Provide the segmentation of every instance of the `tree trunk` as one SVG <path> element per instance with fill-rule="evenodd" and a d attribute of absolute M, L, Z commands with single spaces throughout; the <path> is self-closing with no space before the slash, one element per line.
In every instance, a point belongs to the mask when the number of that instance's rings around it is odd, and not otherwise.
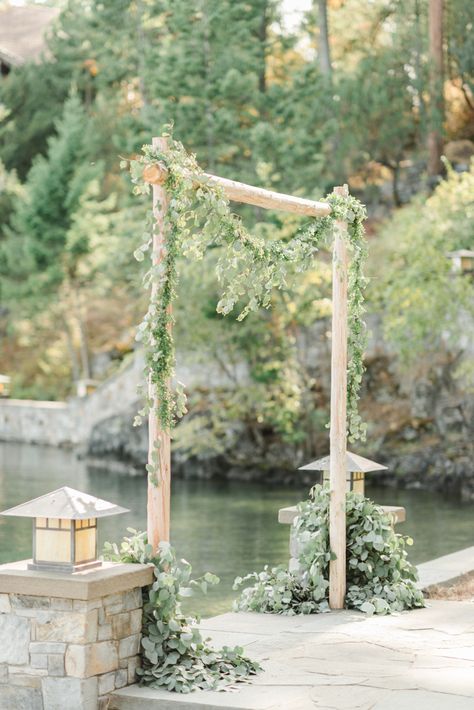
<path fill-rule="evenodd" d="M 441 156 L 443 148 L 443 142 L 442 133 L 444 116 L 443 75 L 444 64 L 443 47 L 443 0 L 429 0 L 429 49 L 430 71 L 430 122 L 428 138 L 428 173 L 431 178 L 435 178 L 441 174 L 442 170 Z"/>
<path fill-rule="evenodd" d="M 80 373 L 80 369 L 79 364 L 72 337 L 70 327 L 65 315 L 63 315 L 62 320 L 64 327 L 64 331 L 66 339 L 67 348 L 69 356 L 71 367 L 72 380 L 75 384 L 79 379 Z"/>
<path fill-rule="evenodd" d="M 426 130 L 426 104 L 424 94 L 424 88 L 422 64 L 423 50 L 424 45 L 421 18 L 420 0 L 415 0 L 415 25 L 416 31 L 415 54 L 416 89 L 419 103 L 420 121 L 419 134 L 418 139 L 420 140 Z"/>
<path fill-rule="evenodd" d="M 211 34 L 209 22 L 209 18 L 205 1 L 201 0 L 199 6 L 202 17 L 202 47 L 204 67 L 204 108 L 206 132 L 207 154 L 207 164 L 210 172 L 214 172 L 215 167 L 214 150 L 214 112 L 211 100 L 211 86 L 212 82 L 211 71 Z"/>
<path fill-rule="evenodd" d="M 329 35 L 327 8 L 327 0 L 315 0 L 317 5 L 318 23 L 319 30 L 318 51 L 318 55 L 320 70 L 323 75 L 331 79 L 332 73 L 332 69 L 330 52 Z"/>
<path fill-rule="evenodd" d="M 392 173 L 392 194 L 395 207 L 400 207 L 402 203 L 401 200 L 399 190 L 400 165 L 398 161 L 394 166 L 391 167 Z"/>
<path fill-rule="evenodd" d="M 74 303 L 74 308 L 78 331 L 79 339 L 79 345 L 81 364 L 82 378 L 90 379 L 91 373 L 86 326 L 82 310 L 81 295 L 77 286 L 73 284 L 72 288 Z"/>
<path fill-rule="evenodd" d="M 259 92 L 263 95 L 266 91 L 267 86 L 266 79 L 266 55 L 268 35 L 267 37 L 268 29 L 268 4 L 267 0 L 264 0 L 263 4 L 260 24 L 258 36 L 260 43 L 261 58 L 260 59 L 260 66 L 258 74 L 258 78 Z"/>
<path fill-rule="evenodd" d="M 139 88 L 142 101 L 141 113 L 145 123 L 150 119 L 149 113 L 150 103 L 146 86 L 145 75 L 147 42 L 145 37 L 143 16 L 144 12 L 141 0 L 136 3 L 136 45 L 138 50 L 137 55 L 137 69 Z"/>

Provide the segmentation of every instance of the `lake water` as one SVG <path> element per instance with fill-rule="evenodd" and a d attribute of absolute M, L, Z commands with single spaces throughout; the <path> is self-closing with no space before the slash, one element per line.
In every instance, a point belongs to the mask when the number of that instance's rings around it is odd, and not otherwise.
<path fill-rule="evenodd" d="M 231 481 L 174 480 L 172 487 L 172 543 L 180 556 L 192 563 L 194 575 L 199 575 L 208 570 L 217 574 L 222 582 L 205 598 L 196 597 L 193 601 L 193 610 L 206 615 L 230 610 L 235 594 L 231 588 L 234 577 L 262 568 L 265 563 L 272 565 L 287 562 L 289 526 L 277 523 L 278 508 L 296 503 L 307 496 L 307 488 L 302 486 L 290 487 Z M 104 470 L 91 470 L 70 452 L 56 449 L 0 443 L 0 511 L 63 486 L 67 485 L 120 504 L 130 509 L 130 513 L 103 520 L 100 524 L 100 540 L 119 541 L 128 526 L 143 530 L 146 524 L 146 478 L 112 474 Z M 407 512 L 407 522 L 397 527 L 397 531 L 410 535 L 416 540 L 411 550 L 411 561 L 418 563 L 474 544 L 474 506 L 439 494 L 382 488 L 370 485 L 367 490 L 368 495 L 381 504 L 403 505 Z M 0 517 L 0 563 L 31 557 L 31 522 L 27 519 Z"/>

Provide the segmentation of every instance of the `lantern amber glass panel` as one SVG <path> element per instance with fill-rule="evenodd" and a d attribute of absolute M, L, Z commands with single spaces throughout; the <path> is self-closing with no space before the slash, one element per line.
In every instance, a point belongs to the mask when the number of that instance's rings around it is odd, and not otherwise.
<path fill-rule="evenodd" d="M 67 564 L 71 564 L 71 552 L 72 548 L 71 531 L 71 521 L 69 520 L 50 518 L 36 518 L 35 531 L 34 563 Z"/>
<path fill-rule="evenodd" d="M 356 493 L 365 494 L 365 476 L 364 472 L 358 471 L 353 472 L 346 472 L 346 492 L 354 491 Z M 325 486 L 329 486 L 330 478 L 330 471 L 323 471 L 323 483 Z"/>
<path fill-rule="evenodd" d="M 82 564 L 93 561 L 96 557 L 97 535 L 96 519 L 87 519 L 74 521 L 75 525 L 75 541 L 74 564 Z"/>
<path fill-rule="evenodd" d="M 356 493 L 365 494 L 365 476 L 364 472 L 357 472 L 359 471 L 350 473 L 350 483 L 349 481 L 350 489 Z"/>
<path fill-rule="evenodd" d="M 62 565 L 75 567 L 95 561 L 97 556 L 97 523 L 95 518 L 90 518 L 83 520 L 75 520 L 39 517 L 35 519 L 34 552 L 34 564 L 47 565 Z"/>

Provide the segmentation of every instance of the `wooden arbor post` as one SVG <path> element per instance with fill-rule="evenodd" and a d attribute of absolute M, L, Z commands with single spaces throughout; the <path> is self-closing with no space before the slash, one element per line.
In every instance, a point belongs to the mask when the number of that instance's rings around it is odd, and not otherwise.
<path fill-rule="evenodd" d="M 156 413 L 155 401 L 157 395 L 155 387 L 150 380 L 148 387 L 148 395 L 152 404 L 149 415 L 149 432 L 148 463 L 150 467 L 159 469 L 157 474 L 148 473 L 147 499 L 147 529 L 148 541 L 156 552 L 160 541 L 170 541 L 170 501 L 171 479 L 170 446 L 170 432 L 161 430 Z M 165 219 L 168 206 L 168 197 L 166 191 L 161 182 L 153 182 L 152 187 L 154 221 L 152 253 L 152 266 L 156 267 L 162 260 L 166 248 Z M 153 147 L 165 152 L 167 145 L 166 138 L 153 138 Z M 151 299 L 152 303 L 156 300 L 158 289 L 155 278 L 152 283 Z"/>
<path fill-rule="evenodd" d="M 335 230 L 333 250 L 333 304 L 332 327 L 330 460 L 330 548 L 337 558 L 330 563 L 330 583 L 329 598 L 331 609 L 343 609 L 346 587 L 346 532 L 345 509 L 346 482 L 347 378 L 347 311 L 348 255 L 344 234 L 348 225 L 343 221 L 337 221 Z M 148 505 L 147 509 L 148 539 L 155 550 L 160 541 L 169 541 L 170 524 L 170 433 L 161 431 L 153 407 L 149 417 L 149 463 L 153 466 L 158 463 L 159 481 L 157 486 L 152 473 L 148 478 Z M 317 217 L 328 216 L 331 212 L 330 204 L 290 196 L 203 173 L 201 178 L 221 187 L 229 199 L 270 209 Z M 168 202 L 163 184 L 166 177 L 166 168 L 160 164 L 148 167 L 143 178 L 153 186 L 153 207 L 155 218 L 152 261 L 154 265 L 160 264 L 165 248 L 165 218 Z M 166 140 L 154 137 L 152 145 L 166 151 Z M 347 186 L 335 188 L 334 193 L 345 196 L 349 193 Z M 153 402 L 156 398 L 155 388 L 149 383 L 149 396 Z M 158 450 L 158 462 L 153 461 L 152 457 L 154 450 Z M 156 298 L 157 292 L 155 284 L 152 291 L 152 301 Z"/>
<path fill-rule="evenodd" d="M 348 251 L 344 236 L 348 225 L 343 221 L 337 221 L 334 235 L 333 250 L 332 297 L 331 385 L 330 418 L 330 492 L 329 525 L 330 549 L 337 557 L 330 562 L 329 587 L 329 601 L 331 609 L 343 609 L 346 590 L 346 518 L 345 509 L 346 487 L 347 407 L 347 338 L 348 332 L 347 315 L 348 259 Z M 349 188 L 345 185 L 334 189 L 335 194 L 347 197 Z"/>

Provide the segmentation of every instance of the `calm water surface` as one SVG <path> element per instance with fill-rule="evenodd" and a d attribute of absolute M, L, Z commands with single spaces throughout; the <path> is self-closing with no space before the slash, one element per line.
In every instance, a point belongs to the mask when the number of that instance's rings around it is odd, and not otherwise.
<path fill-rule="evenodd" d="M 191 480 L 174 480 L 172 490 L 172 543 L 180 556 L 192 563 L 194 575 L 199 575 L 208 569 L 221 577 L 221 583 L 206 598 L 193 600 L 193 609 L 205 615 L 229 610 L 235 595 L 231 588 L 234 577 L 259 568 L 267 563 L 272 565 L 286 562 L 287 558 L 289 527 L 277 524 L 277 511 L 281 507 L 294 504 L 307 495 L 307 488 L 262 485 L 231 481 L 227 482 Z M 49 448 L 0 443 L 0 511 L 63 486 L 68 485 L 130 508 L 130 513 L 100 521 L 100 544 L 105 540 L 119 541 L 128 527 L 144 529 L 146 522 L 146 487 L 144 478 L 113 474 L 104 471 L 90 470 L 70 452 Z M 407 522 L 397 527 L 397 531 L 412 535 L 416 543 L 411 550 L 411 561 L 418 563 L 474 544 L 474 506 L 440 495 L 417 491 L 395 490 L 370 486 L 367 494 L 381 504 L 398 504 L 407 507 Z M 31 557 L 31 523 L 28 519 L 0 518 L 0 563 Z"/>

